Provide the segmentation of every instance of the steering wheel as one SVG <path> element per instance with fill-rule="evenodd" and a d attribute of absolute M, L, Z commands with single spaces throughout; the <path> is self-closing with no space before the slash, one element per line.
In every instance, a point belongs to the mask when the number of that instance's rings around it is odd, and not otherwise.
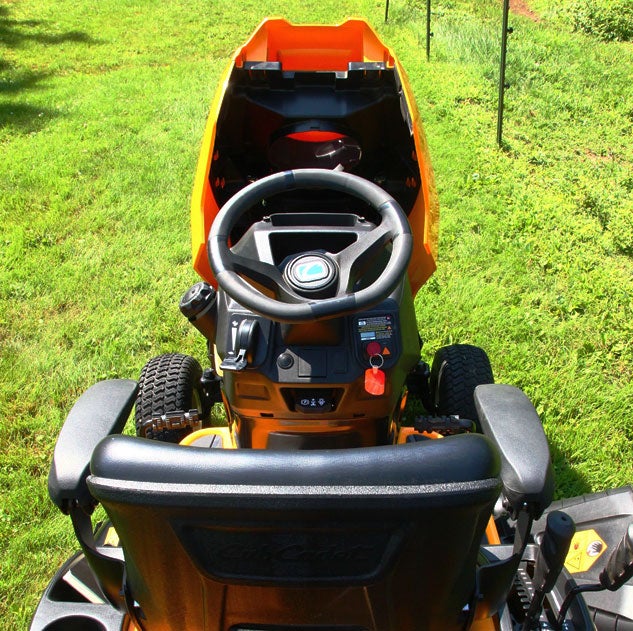
<path fill-rule="evenodd" d="M 370 308 L 388 297 L 403 279 L 412 251 L 413 239 L 407 217 L 394 199 L 380 187 L 362 178 L 348 173 L 323 169 L 300 169 L 278 173 L 258 180 L 241 190 L 225 204 L 214 220 L 207 243 L 209 261 L 218 284 L 232 299 L 251 310 L 277 322 L 298 323 L 338 317 Z M 229 239 L 232 231 L 242 216 L 265 198 L 290 190 L 316 188 L 350 194 L 370 205 L 380 216 L 381 222 L 369 230 L 356 232 L 356 241 L 337 253 L 311 253 L 299 255 L 289 262 L 283 272 L 271 263 L 242 256 L 229 247 Z M 368 286 L 354 291 L 355 272 L 366 263 L 378 257 L 389 243 L 393 244 L 389 259 L 379 277 Z M 329 283 L 332 297 L 318 298 L 315 289 Z M 273 291 L 275 298 L 264 295 L 244 278 Z"/>

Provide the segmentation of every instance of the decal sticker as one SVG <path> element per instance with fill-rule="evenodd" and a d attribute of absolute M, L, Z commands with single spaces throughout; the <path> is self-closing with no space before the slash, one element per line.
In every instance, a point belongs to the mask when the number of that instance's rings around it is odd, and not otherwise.
<path fill-rule="evenodd" d="M 358 332 L 362 341 L 375 340 L 382 340 L 384 344 L 391 339 L 394 333 L 394 327 L 393 318 L 391 314 L 360 318 L 357 322 Z"/>
<path fill-rule="evenodd" d="M 594 529 L 576 532 L 572 540 L 565 563 L 566 569 L 571 573 L 585 572 L 589 570 L 600 556 L 606 551 L 607 545 Z"/>

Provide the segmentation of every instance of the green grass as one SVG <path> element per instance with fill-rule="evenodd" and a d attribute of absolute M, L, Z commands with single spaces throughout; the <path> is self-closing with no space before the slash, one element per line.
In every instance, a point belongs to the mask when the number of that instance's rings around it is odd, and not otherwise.
<path fill-rule="evenodd" d="M 57 2 L 0 0 L 0 432 L 0 469 L 5 488 L 0 506 L 0 618 L 3 628 L 25 629 L 46 581 L 74 547 L 69 524 L 47 501 L 46 480 L 54 441 L 67 411 L 79 394 L 98 379 L 136 376 L 148 358 L 165 351 L 183 351 L 204 358 L 204 343 L 177 311 L 179 295 L 196 279 L 190 264 L 188 204 L 200 139 L 215 86 L 228 57 L 264 16 L 280 13 L 279 3 L 267 2 Z M 337 22 L 349 15 L 366 16 L 395 50 L 408 71 L 425 124 L 435 168 L 442 210 L 439 270 L 418 296 L 419 322 L 428 361 L 437 347 L 452 342 L 473 342 L 488 350 L 498 381 L 516 384 L 529 393 L 542 417 L 551 443 L 560 495 L 571 495 L 632 482 L 633 262 L 633 52 L 631 43 L 604 43 L 574 31 L 553 0 L 534 1 L 542 22 L 513 17 L 510 42 L 503 151 L 495 146 L 496 84 L 501 9 L 497 1 L 434 0 L 432 62 L 424 61 L 424 13 L 412 2 L 392 3 L 389 24 L 382 25 L 384 3 L 325 0 L 314 10 L 292 0 L 284 4 L 284 15 L 298 22 Z"/>
<path fill-rule="evenodd" d="M 633 426 L 628 413 L 633 401 L 631 378 L 633 363 L 632 323 L 633 295 L 631 244 L 633 99 L 627 87 L 633 77 L 630 44 L 603 45 L 555 25 L 513 17 L 510 44 L 503 153 L 493 148 L 496 66 L 489 53 L 499 41 L 499 11 L 464 2 L 450 11 L 439 7 L 433 23 L 432 63 L 413 79 L 419 94 L 436 171 L 442 208 L 440 269 L 418 298 L 420 326 L 430 351 L 450 341 L 470 341 L 488 349 L 498 380 L 519 385 L 530 395 L 542 417 L 551 442 L 560 495 L 570 495 L 631 482 L 633 470 Z M 407 56 L 416 49 L 401 45 L 403 61 L 408 68 Z M 405 31 L 394 30 L 394 38 L 414 38 Z"/>

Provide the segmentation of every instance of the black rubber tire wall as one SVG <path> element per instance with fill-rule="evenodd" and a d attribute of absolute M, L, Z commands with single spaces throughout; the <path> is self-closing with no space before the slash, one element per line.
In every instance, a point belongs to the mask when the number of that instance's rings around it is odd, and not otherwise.
<path fill-rule="evenodd" d="M 482 348 L 465 344 L 455 344 L 438 349 L 433 360 L 430 379 L 431 394 L 435 405 L 435 413 L 439 415 L 458 415 L 462 418 L 473 420 L 477 423 L 477 431 L 481 431 L 473 397 L 474 390 L 477 385 L 483 384 L 494 383 L 494 377 L 488 356 Z"/>
<path fill-rule="evenodd" d="M 186 412 L 192 409 L 198 409 L 200 415 L 203 419 L 207 411 L 203 409 L 204 398 L 201 391 L 200 380 L 203 372 L 199 363 L 194 357 L 178 353 L 172 353 L 154 357 L 143 367 L 139 380 L 139 392 L 136 403 L 135 418 L 137 435 L 170 442 L 178 442 L 189 432 L 188 430 L 166 431 L 146 434 L 142 426 L 144 421 L 178 411 Z"/>

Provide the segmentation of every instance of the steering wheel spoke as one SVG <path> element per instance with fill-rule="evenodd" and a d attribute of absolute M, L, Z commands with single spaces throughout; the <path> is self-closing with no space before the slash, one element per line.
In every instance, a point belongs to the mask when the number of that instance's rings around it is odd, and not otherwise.
<path fill-rule="evenodd" d="M 341 295 L 352 292 L 355 284 L 363 275 L 374 261 L 378 258 L 385 247 L 393 239 L 393 230 L 382 223 L 369 231 L 361 233 L 355 242 L 333 256 L 339 266 L 339 275 L 337 295 Z"/>
<path fill-rule="evenodd" d="M 298 303 L 303 299 L 292 290 L 277 267 L 269 263 L 251 259 L 230 251 L 230 258 L 233 270 L 240 275 L 273 292 L 278 300 L 290 303 Z"/>

